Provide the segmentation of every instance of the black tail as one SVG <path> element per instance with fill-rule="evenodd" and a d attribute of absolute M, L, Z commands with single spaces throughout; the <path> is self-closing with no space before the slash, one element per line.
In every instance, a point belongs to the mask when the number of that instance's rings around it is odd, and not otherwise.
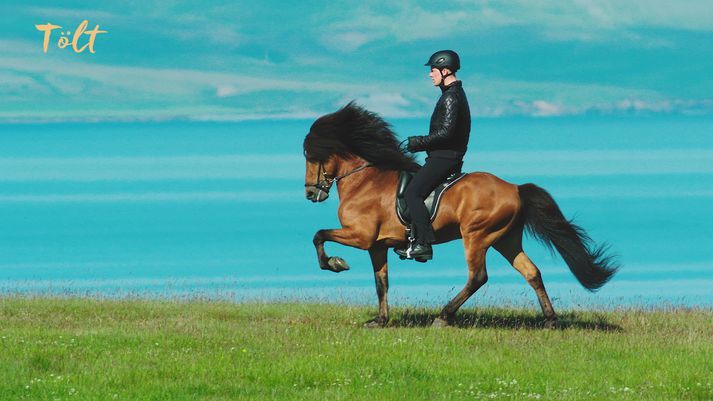
<path fill-rule="evenodd" d="M 609 246 L 605 245 L 597 247 L 583 229 L 565 218 L 554 200 L 548 192 L 533 184 L 519 185 L 519 192 L 522 203 L 522 213 L 524 224 L 529 234 L 541 242 L 552 251 L 557 250 L 580 283 L 590 291 L 595 291 L 607 282 L 619 268 L 613 257 L 606 254 Z"/>

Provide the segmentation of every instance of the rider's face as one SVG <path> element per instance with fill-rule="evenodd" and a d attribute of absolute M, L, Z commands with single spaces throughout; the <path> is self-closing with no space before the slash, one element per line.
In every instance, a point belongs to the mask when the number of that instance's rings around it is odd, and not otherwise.
<path fill-rule="evenodd" d="M 440 74 L 447 75 L 451 73 L 450 69 L 445 68 L 441 71 L 440 71 L 436 68 L 431 68 L 429 75 L 432 80 L 434 86 L 440 86 L 443 81 L 443 76 Z"/>
<path fill-rule="evenodd" d="M 431 70 L 429 74 L 429 76 L 432 80 L 432 82 L 434 86 L 438 86 L 441 84 L 442 78 L 440 71 L 436 68 L 431 68 Z"/>

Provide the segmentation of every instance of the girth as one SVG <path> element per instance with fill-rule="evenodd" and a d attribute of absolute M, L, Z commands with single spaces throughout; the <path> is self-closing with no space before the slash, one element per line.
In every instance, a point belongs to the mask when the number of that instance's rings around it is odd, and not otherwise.
<path fill-rule="evenodd" d="M 424 201 L 424 203 L 428 211 L 431 221 L 435 220 L 441 198 L 445 191 L 467 174 L 459 171 L 451 174 L 446 178 L 444 182 L 438 185 L 429 195 Z M 396 209 L 397 215 L 402 224 L 408 226 L 411 220 L 404 196 L 405 190 L 415 174 L 415 172 L 400 171 L 397 183 L 396 202 Z"/>

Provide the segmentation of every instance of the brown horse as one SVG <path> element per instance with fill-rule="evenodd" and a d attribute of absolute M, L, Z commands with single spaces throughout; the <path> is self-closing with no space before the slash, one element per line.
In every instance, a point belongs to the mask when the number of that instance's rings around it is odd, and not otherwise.
<path fill-rule="evenodd" d="M 403 151 L 389 125 L 379 116 L 350 103 L 336 112 L 323 116 L 315 121 L 304 141 L 304 152 L 306 159 L 306 197 L 314 203 L 326 200 L 331 186 L 336 182 L 340 201 L 338 215 L 342 228 L 317 231 L 313 240 L 321 269 L 340 272 L 350 268 L 342 258 L 327 256 L 324 249 L 325 240 L 369 251 L 373 267 L 379 304 L 379 316 L 365 324 L 368 328 L 385 326 L 389 319 L 387 298 L 388 284 L 387 252 L 389 248 L 405 246 L 407 240 L 404 226 L 400 223 L 395 210 L 395 199 L 398 170 L 414 170 L 418 168 L 413 157 Z M 487 281 L 485 261 L 488 248 L 492 246 L 505 257 L 535 290 L 545 318 L 546 327 L 554 326 L 556 315 L 546 291 L 539 270 L 521 248 L 524 229 L 552 250 L 557 250 L 581 284 L 590 291 L 595 291 L 609 280 L 618 268 L 604 247 L 595 247 L 584 230 L 566 219 L 553 199 L 545 190 L 533 184 L 514 185 L 488 173 L 469 173 L 444 194 L 433 227 L 439 244 L 459 238 L 463 239 L 468 270 L 467 284 L 443 309 L 433 326 L 447 326 L 461 305 Z"/>

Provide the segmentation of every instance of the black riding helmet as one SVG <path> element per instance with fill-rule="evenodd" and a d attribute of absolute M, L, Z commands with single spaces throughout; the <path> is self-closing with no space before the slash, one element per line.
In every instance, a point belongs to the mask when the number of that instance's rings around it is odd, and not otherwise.
<path fill-rule="evenodd" d="M 460 67 L 460 61 L 459 57 L 457 53 L 451 50 L 442 50 L 434 53 L 429 59 L 425 66 L 429 66 L 432 68 L 436 68 L 440 70 L 444 68 L 448 68 L 451 72 L 455 73 Z"/>

